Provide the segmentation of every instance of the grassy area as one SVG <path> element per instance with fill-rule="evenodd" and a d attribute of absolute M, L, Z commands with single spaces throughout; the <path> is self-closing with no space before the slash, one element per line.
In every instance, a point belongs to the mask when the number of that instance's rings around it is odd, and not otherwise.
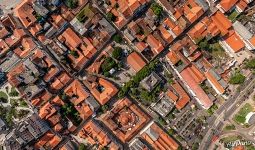
<path fill-rule="evenodd" d="M 236 129 L 234 125 L 226 125 L 224 128 L 225 131 L 235 130 Z"/>
<path fill-rule="evenodd" d="M 246 150 L 255 150 L 255 148 L 253 144 L 249 144 L 251 145 L 247 145 L 245 146 Z"/>
<path fill-rule="evenodd" d="M 231 146 L 228 145 L 228 143 L 233 142 L 238 140 L 242 140 L 243 138 L 241 136 L 237 135 L 232 135 L 234 136 L 230 136 L 220 139 L 220 142 L 224 143 L 224 147 L 226 148 L 230 148 Z"/>
<path fill-rule="evenodd" d="M 109 71 L 114 68 L 116 71 L 118 69 L 118 65 L 116 61 L 110 57 L 107 57 L 103 62 L 101 66 L 100 67 L 101 70 L 104 76 L 109 77 L 112 75 L 110 74 Z"/>
<path fill-rule="evenodd" d="M 4 92 L 0 91 L 0 98 L 8 99 L 8 95 Z"/>
<path fill-rule="evenodd" d="M 16 115 L 15 118 L 21 119 L 28 115 L 30 111 L 26 110 L 19 110 Z"/>
<path fill-rule="evenodd" d="M 23 107 L 28 107 L 27 103 L 24 101 L 26 100 L 20 99 L 20 106 Z"/>
<path fill-rule="evenodd" d="M 16 99 L 10 99 L 10 104 L 14 107 L 15 107 L 19 106 L 18 100 Z"/>
<path fill-rule="evenodd" d="M 246 119 L 245 117 L 246 117 L 249 112 L 253 111 L 253 107 L 248 103 L 246 103 L 239 111 L 234 117 L 234 121 L 238 123 L 239 124 L 244 124 Z"/>
<path fill-rule="evenodd" d="M 9 95 L 9 96 L 14 97 L 18 96 L 19 94 L 15 87 L 12 87 L 10 92 Z"/>
<path fill-rule="evenodd" d="M 215 43 L 210 45 L 211 53 L 214 58 L 218 58 L 218 59 L 227 57 L 227 55 L 225 51 L 219 43 Z"/>
<path fill-rule="evenodd" d="M 232 21 L 233 22 L 235 22 L 239 14 L 238 12 L 234 10 L 232 13 L 231 11 L 231 13 L 228 17 L 228 19 Z"/>
<path fill-rule="evenodd" d="M 241 140 L 242 138 L 243 137 L 239 136 L 235 135 L 237 136 L 231 136 L 223 138 L 220 140 L 223 141 L 225 143 L 227 143 L 238 140 Z"/>
<path fill-rule="evenodd" d="M 84 23 L 85 22 L 85 18 L 88 17 L 88 18 L 93 17 L 94 14 L 90 8 L 89 4 L 88 6 L 87 4 L 79 13 L 76 17 L 80 22 Z"/>

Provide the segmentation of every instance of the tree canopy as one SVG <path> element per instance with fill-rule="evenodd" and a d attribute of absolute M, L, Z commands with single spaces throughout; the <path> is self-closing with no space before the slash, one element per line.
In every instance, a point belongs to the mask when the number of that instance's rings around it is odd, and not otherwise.
<path fill-rule="evenodd" d="M 245 65 L 245 67 L 251 69 L 255 69 L 255 59 L 252 59 L 248 61 Z"/>
<path fill-rule="evenodd" d="M 73 9 L 77 7 L 78 7 L 78 1 L 76 0 L 66 0 L 65 2 L 66 6 L 72 9 Z"/>
<path fill-rule="evenodd" d="M 232 84 L 240 84 L 244 82 L 246 77 L 242 74 L 239 72 L 235 72 L 237 73 L 234 73 L 231 77 L 229 82 Z"/>
<path fill-rule="evenodd" d="M 163 9 L 158 3 L 153 3 L 151 6 L 152 11 L 153 9 L 154 14 L 158 16 L 162 15 Z"/>
<path fill-rule="evenodd" d="M 107 57 L 104 61 L 101 66 L 101 68 L 103 72 L 104 73 L 108 72 L 113 68 L 117 67 L 117 63 L 115 62 L 116 61 L 111 58 L 112 57 Z"/>
<path fill-rule="evenodd" d="M 113 39 L 116 43 L 121 43 L 123 41 L 122 37 L 118 34 L 114 36 Z"/>
<path fill-rule="evenodd" d="M 119 47 L 115 47 L 112 53 L 112 57 L 118 60 L 120 60 L 122 56 L 123 52 L 123 49 Z"/>
<path fill-rule="evenodd" d="M 114 22 L 115 20 L 116 22 L 116 16 L 112 13 L 110 12 L 106 14 L 107 19 L 108 19 Z"/>
<path fill-rule="evenodd" d="M 79 146 L 78 150 L 87 150 L 87 148 L 82 142 Z"/>

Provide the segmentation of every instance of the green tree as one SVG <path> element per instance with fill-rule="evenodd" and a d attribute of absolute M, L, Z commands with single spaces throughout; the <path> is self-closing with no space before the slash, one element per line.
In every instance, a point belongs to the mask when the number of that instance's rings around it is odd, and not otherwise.
<path fill-rule="evenodd" d="M 120 98 L 121 99 L 122 97 L 123 99 L 126 94 L 125 90 L 124 92 L 123 89 L 121 89 L 118 93 L 118 98 Z"/>
<path fill-rule="evenodd" d="M 106 57 L 108 58 L 105 58 L 104 62 L 102 63 L 101 68 L 104 74 L 105 73 L 109 71 L 113 68 L 117 67 L 117 63 L 110 57 Z"/>
<path fill-rule="evenodd" d="M 117 18 L 113 13 L 109 12 L 106 14 L 107 19 L 109 19 L 111 21 L 115 22 Z"/>
<path fill-rule="evenodd" d="M 151 8 L 153 11 L 155 15 L 160 16 L 162 15 L 163 9 L 158 3 L 154 2 L 151 6 Z"/>
<path fill-rule="evenodd" d="M 205 40 L 203 40 L 198 44 L 200 48 L 200 49 L 205 50 L 209 50 L 209 46 L 208 41 L 204 39 Z"/>
<path fill-rule="evenodd" d="M 66 0 L 65 3 L 68 8 L 74 9 L 78 7 L 78 1 L 76 0 Z"/>
<path fill-rule="evenodd" d="M 108 72 L 103 72 L 103 74 L 104 76 L 109 78 L 110 76 L 111 78 L 111 74 Z"/>
<path fill-rule="evenodd" d="M 121 43 L 123 41 L 122 37 L 118 34 L 116 35 L 114 35 L 113 40 L 117 43 Z"/>
<path fill-rule="evenodd" d="M 177 132 L 175 130 L 171 128 L 171 129 L 168 130 L 168 133 L 171 135 L 173 135 Z"/>
<path fill-rule="evenodd" d="M 168 82 L 169 84 L 173 84 L 174 82 L 174 80 L 173 79 L 169 79 Z"/>
<path fill-rule="evenodd" d="M 101 108 L 101 110 L 105 113 L 109 108 L 109 106 L 107 105 L 103 105 Z"/>
<path fill-rule="evenodd" d="M 119 47 L 115 47 L 112 53 L 112 57 L 118 60 L 120 60 L 122 56 L 123 52 L 123 49 Z"/>
<path fill-rule="evenodd" d="M 70 54 L 76 58 L 80 57 L 79 56 L 78 52 L 74 50 L 70 51 Z"/>
<path fill-rule="evenodd" d="M 9 94 L 10 96 L 14 97 L 19 95 L 18 91 L 13 87 L 12 86 L 11 91 Z"/>
<path fill-rule="evenodd" d="M 144 35 L 144 30 L 140 27 L 139 26 L 137 34 L 140 35 Z"/>
<path fill-rule="evenodd" d="M 60 112 L 64 115 L 68 117 L 68 118 L 72 120 L 72 121 L 75 125 L 79 125 L 79 124 L 81 121 L 81 119 L 78 112 L 74 106 L 73 103 L 69 102 L 67 102 L 61 107 Z"/>
<path fill-rule="evenodd" d="M 245 65 L 245 67 L 251 69 L 255 69 L 255 59 L 252 59 L 248 61 Z"/>
<path fill-rule="evenodd" d="M 62 96 L 60 96 L 62 100 L 66 101 L 67 99 L 68 101 L 68 96 L 64 93 L 62 94 L 60 95 Z"/>
<path fill-rule="evenodd" d="M 240 72 L 236 72 L 236 73 L 232 75 L 229 82 L 232 84 L 239 84 L 244 83 L 246 77 L 242 74 Z"/>
<path fill-rule="evenodd" d="M 100 150 L 109 150 L 109 148 L 105 146 Z"/>
<path fill-rule="evenodd" d="M 139 90 L 136 88 L 131 88 L 131 93 L 134 95 L 138 95 L 139 94 Z"/>
<path fill-rule="evenodd" d="M 119 4 L 117 2 L 114 6 L 114 8 L 117 8 L 115 9 L 119 8 Z"/>
<path fill-rule="evenodd" d="M 166 122 L 163 118 L 159 117 L 158 120 L 159 124 L 163 126 L 167 124 Z"/>
<path fill-rule="evenodd" d="M 197 150 L 199 147 L 199 143 L 194 143 L 192 146 L 192 150 Z"/>
<path fill-rule="evenodd" d="M 77 150 L 87 150 L 87 148 L 82 142 L 79 146 L 79 149 Z"/>

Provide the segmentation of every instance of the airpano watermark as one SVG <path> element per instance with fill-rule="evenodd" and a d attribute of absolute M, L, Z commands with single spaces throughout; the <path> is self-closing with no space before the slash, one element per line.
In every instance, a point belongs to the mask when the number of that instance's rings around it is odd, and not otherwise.
<path fill-rule="evenodd" d="M 244 146 L 253 145 L 255 148 L 255 143 L 251 141 L 245 140 L 237 140 L 233 141 L 226 143 L 227 148 L 230 148 L 238 146 Z"/>

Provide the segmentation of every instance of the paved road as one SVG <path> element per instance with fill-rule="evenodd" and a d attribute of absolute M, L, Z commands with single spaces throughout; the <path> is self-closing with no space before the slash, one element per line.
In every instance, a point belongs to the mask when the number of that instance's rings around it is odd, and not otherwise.
<path fill-rule="evenodd" d="M 210 128 L 202 141 L 200 146 L 200 150 L 204 150 L 204 148 L 209 147 L 209 146 L 211 143 L 212 135 L 219 135 L 219 133 L 214 133 L 215 130 L 222 131 L 222 130 L 223 129 L 219 130 L 217 128 L 218 125 L 223 123 L 230 118 L 240 105 L 247 99 L 247 95 L 248 95 L 253 92 L 253 90 L 255 86 L 255 82 L 254 75 L 251 75 L 249 79 L 242 85 L 247 85 L 240 88 L 240 92 L 237 91 L 234 95 L 229 98 L 218 110 L 212 120 L 211 119 L 209 126 L 210 124 L 211 130 Z"/>

